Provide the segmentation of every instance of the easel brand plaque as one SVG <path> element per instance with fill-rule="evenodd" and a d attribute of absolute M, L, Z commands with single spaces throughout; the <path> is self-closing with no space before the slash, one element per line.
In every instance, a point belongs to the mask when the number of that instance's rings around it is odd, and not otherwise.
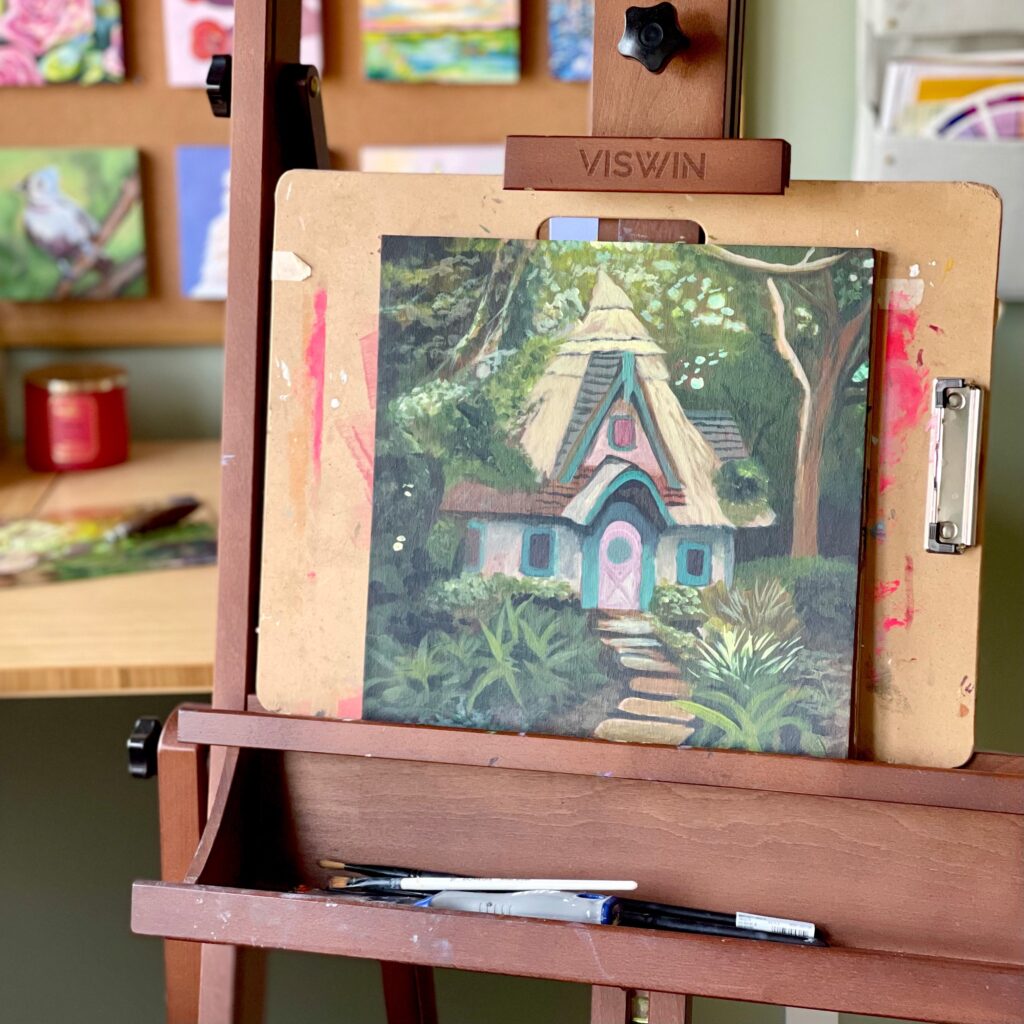
<path fill-rule="evenodd" d="M 589 152 L 581 146 L 579 155 L 588 177 L 599 176 L 603 177 L 630 178 L 636 176 L 655 179 L 686 180 L 692 176 L 705 181 L 708 169 L 707 153 L 703 151 L 696 153 L 666 150 L 612 149 L 598 149 Z"/>

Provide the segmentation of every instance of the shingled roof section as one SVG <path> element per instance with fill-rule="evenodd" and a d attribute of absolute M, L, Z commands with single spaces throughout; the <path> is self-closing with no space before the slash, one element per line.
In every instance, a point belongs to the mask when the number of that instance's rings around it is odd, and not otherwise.
<path fill-rule="evenodd" d="M 719 410 L 698 410 L 688 409 L 685 414 L 689 420 L 699 431 L 722 462 L 749 458 L 750 454 L 742 437 L 738 425 L 728 412 Z"/>
<path fill-rule="evenodd" d="M 561 467 L 579 436 L 607 395 L 608 391 L 620 373 L 622 357 L 620 352 L 595 352 L 590 357 L 578 391 L 574 408 L 555 463 L 556 467 Z"/>

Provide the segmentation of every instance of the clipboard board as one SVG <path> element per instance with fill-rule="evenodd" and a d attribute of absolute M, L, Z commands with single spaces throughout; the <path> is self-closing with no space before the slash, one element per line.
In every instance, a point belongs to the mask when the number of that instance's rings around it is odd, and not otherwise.
<path fill-rule="evenodd" d="M 861 582 L 855 685 L 855 755 L 866 759 L 940 767 L 963 765 L 973 749 L 981 545 L 952 558 L 924 550 L 933 379 L 962 378 L 988 389 L 1001 203 L 991 188 L 968 184 L 795 182 L 783 196 L 741 196 L 510 192 L 496 178 L 409 176 L 297 171 L 285 175 L 278 186 L 272 300 L 264 545 L 256 694 L 266 710 L 347 718 L 344 696 L 362 679 L 369 554 L 377 320 L 381 233 L 456 237 L 535 238 L 551 216 L 691 220 L 700 223 L 710 243 L 872 247 L 879 252 L 866 510 L 868 532 Z"/>

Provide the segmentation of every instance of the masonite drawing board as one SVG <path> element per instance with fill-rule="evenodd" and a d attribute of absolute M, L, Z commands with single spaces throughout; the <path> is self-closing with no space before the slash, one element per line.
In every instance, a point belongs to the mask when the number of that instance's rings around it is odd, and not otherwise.
<path fill-rule="evenodd" d="M 486 177 L 402 176 L 296 171 L 279 183 L 275 241 L 265 514 L 257 693 L 265 709 L 297 714 L 358 717 L 366 616 L 381 234 L 531 238 L 550 216 L 698 220 L 713 243 L 869 247 L 878 250 L 880 281 L 873 368 L 874 390 L 867 499 L 868 536 L 861 585 L 861 614 L 856 688 L 858 753 L 873 759 L 947 767 L 963 763 L 972 752 L 981 546 L 952 557 L 923 551 L 931 383 L 936 376 L 962 376 L 988 389 L 1001 204 L 992 189 L 966 184 L 797 182 L 781 197 L 504 192 L 498 179 Z"/>

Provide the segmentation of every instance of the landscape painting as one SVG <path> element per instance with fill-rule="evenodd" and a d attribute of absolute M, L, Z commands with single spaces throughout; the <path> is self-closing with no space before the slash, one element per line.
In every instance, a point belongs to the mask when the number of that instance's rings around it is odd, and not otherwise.
<path fill-rule="evenodd" d="M 0 148 L 0 300 L 49 301 L 68 299 L 109 299 L 144 296 L 147 291 L 147 269 L 138 150 L 128 148 Z"/>
<path fill-rule="evenodd" d="M 71 84 L 86 85 L 123 82 L 125 76 L 121 3 L 117 0 L 0 0 L 0 86 L 28 87 Z"/>
<path fill-rule="evenodd" d="M 520 70 L 519 0 L 361 0 L 361 20 L 365 73 L 367 79 L 397 82 L 438 82 L 472 84 L 510 84 L 518 81 Z"/>
<path fill-rule="evenodd" d="M 594 0 L 548 0 L 549 68 L 552 76 L 563 81 L 587 81 L 591 79 L 593 59 Z"/>
<path fill-rule="evenodd" d="M 363 714 L 368 719 L 596 737 L 610 740 L 840 756 L 848 752 L 864 475 L 874 256 L 872 250 L 387 237 L 382 242 L 376 435 Z"/>

